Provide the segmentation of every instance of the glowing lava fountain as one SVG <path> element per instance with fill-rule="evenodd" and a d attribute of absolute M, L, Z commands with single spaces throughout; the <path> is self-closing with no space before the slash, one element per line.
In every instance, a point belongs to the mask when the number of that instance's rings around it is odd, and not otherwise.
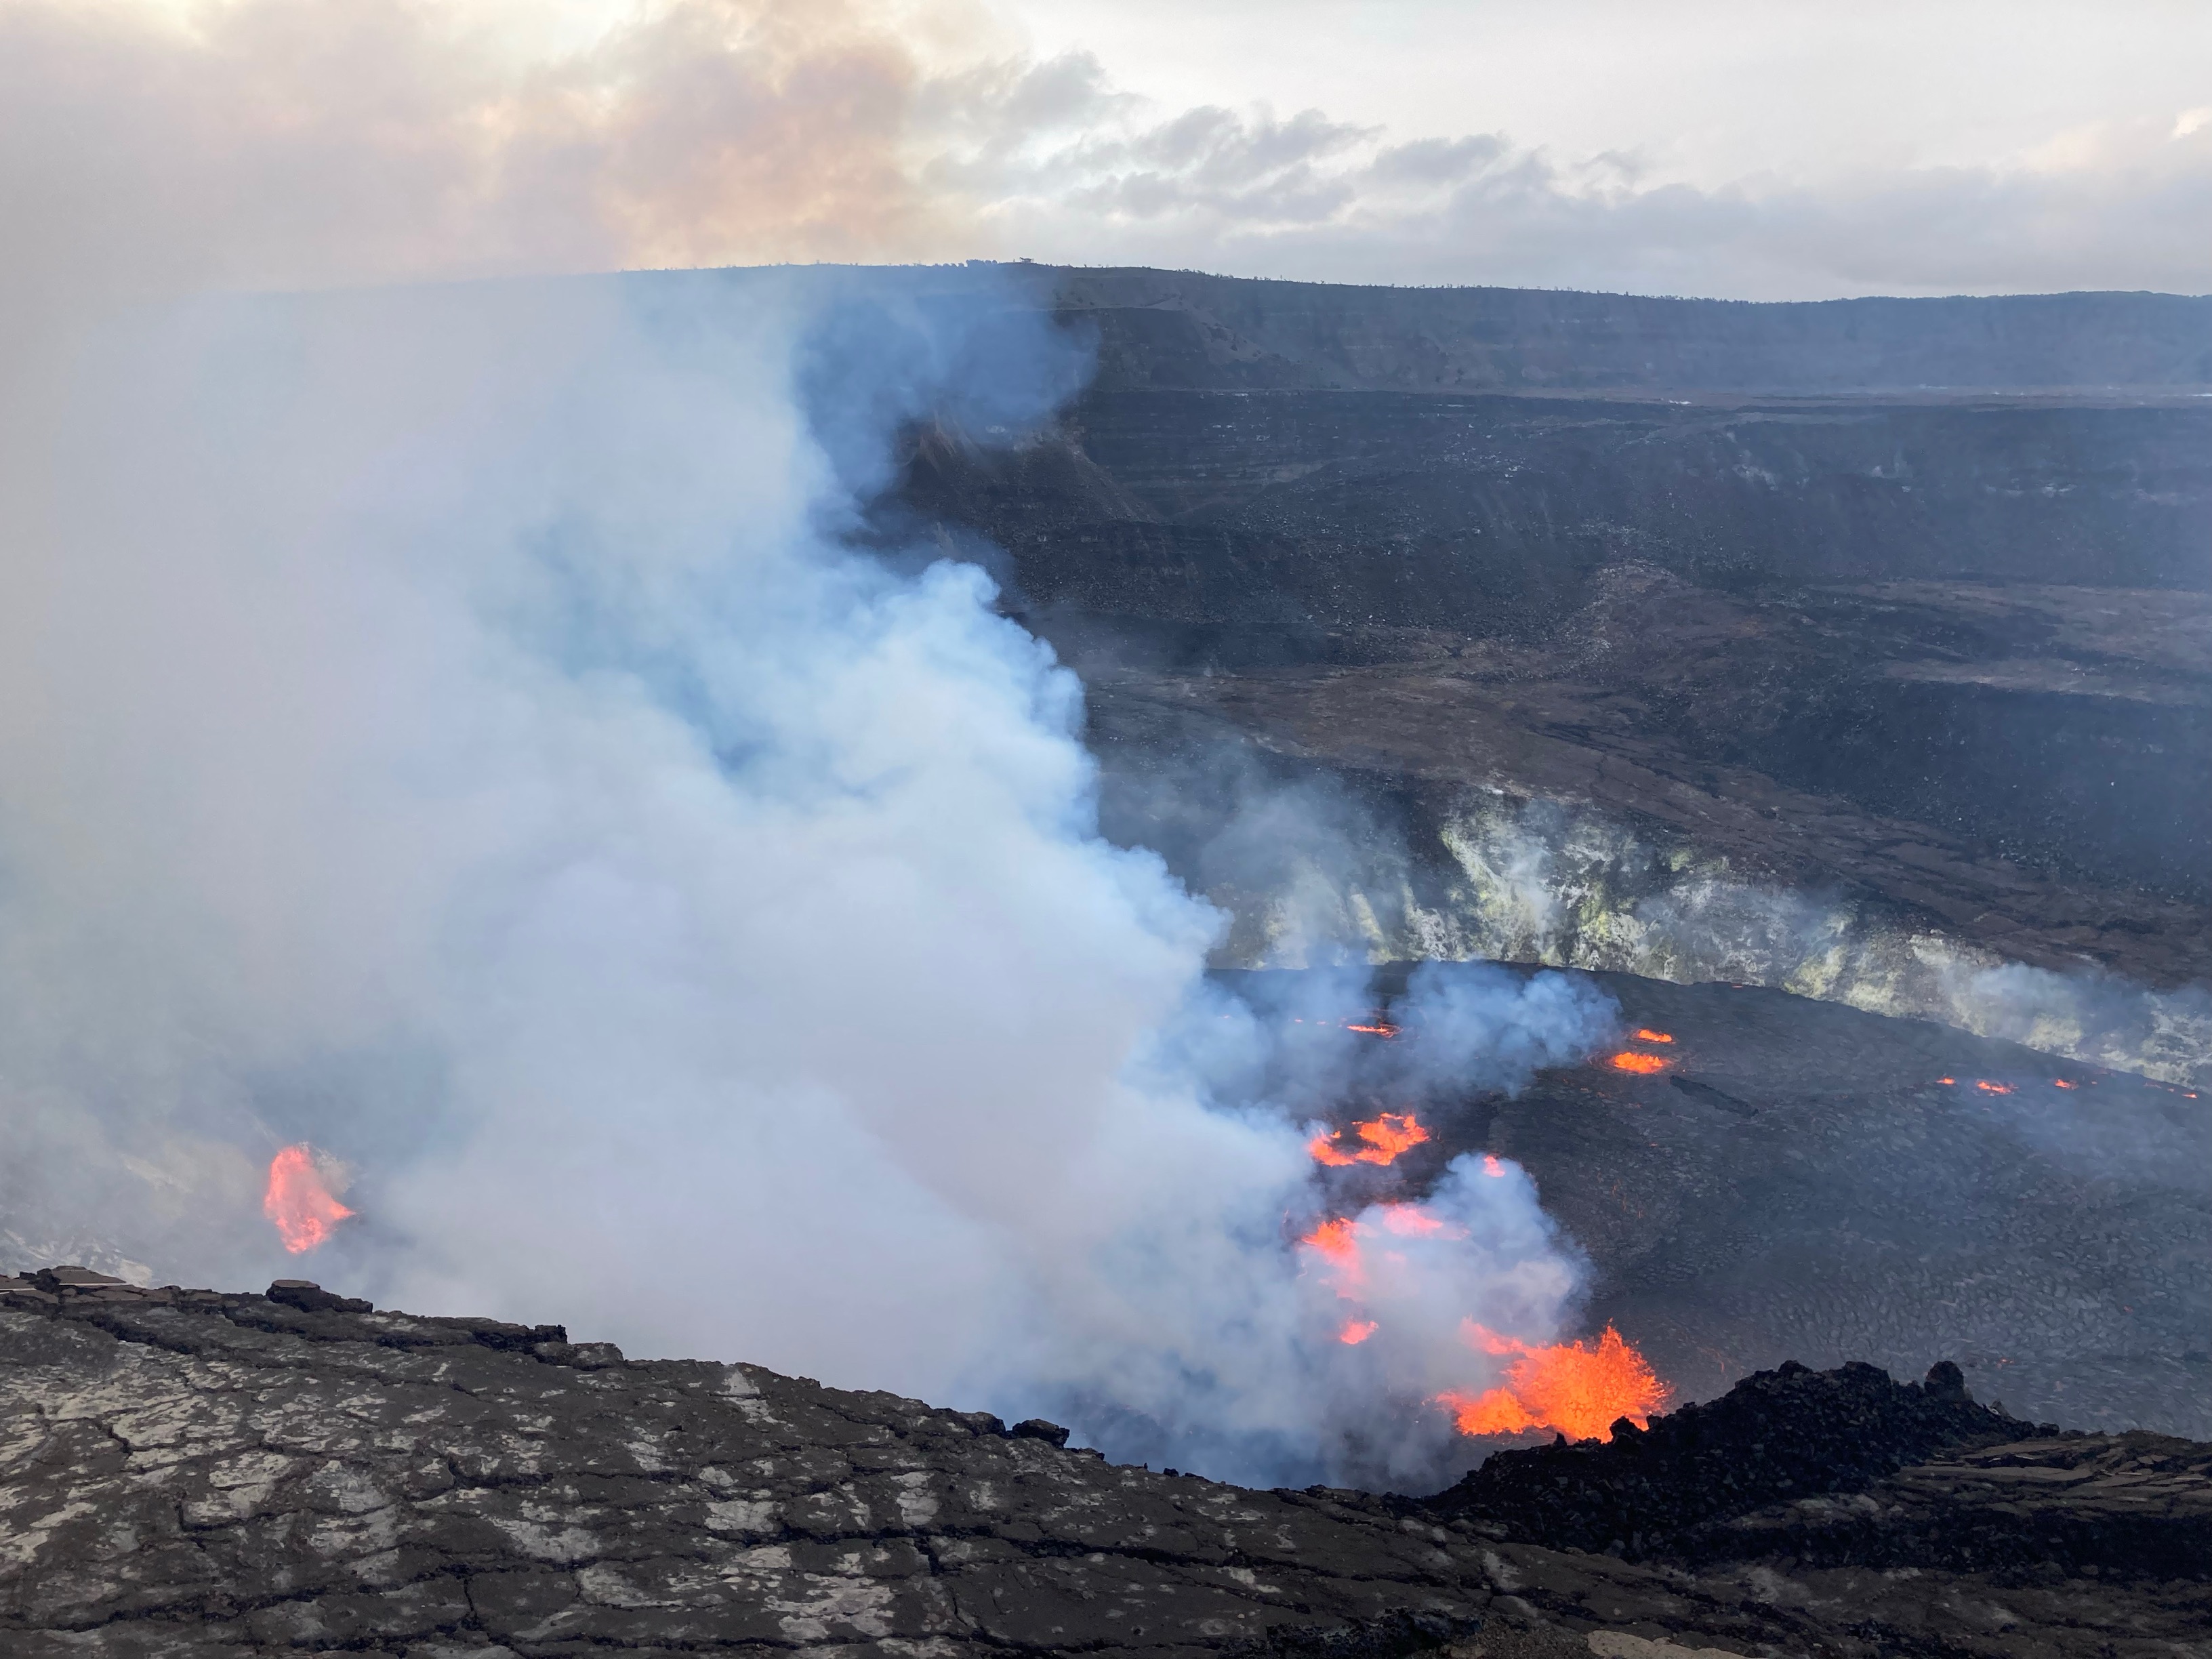
<path fill-rule="evenodd" d="M 337 1224 L 356 1213 L 336 1198 L 314 1149 L 304 1143 L 283 1148 L 270 1162 L 263 1206 L 264 1214 L 276 1227 L 286 1251 L 295 1255 L 308 1252 L 327 1241 Z"/>
<path fill-rule="evenodd" d="M 1516 1356 L 1507 1370 L 1505 1384 L 1476 1395 L 1447 1393 L 1437 1396 L 1462 1434 L 1479 1436 L 1554 1430 L 1573 1439 L 1611 1439 L 1613 1423 L 1625 1417 L 1640 1428 L 1667 1403 L 1670 1392 L 1640 1353 L 1610 1325 L 1595 1340 L 1531 1347 L 1469 1322 L 1465 1328 L 1469 1342 L 1488 1354 Z"/>

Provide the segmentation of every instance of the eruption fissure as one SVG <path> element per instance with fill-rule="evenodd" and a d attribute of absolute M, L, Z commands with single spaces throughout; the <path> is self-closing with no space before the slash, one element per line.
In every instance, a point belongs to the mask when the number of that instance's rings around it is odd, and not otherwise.
<path fill-rule="evenodd" d="M 1403 1115 L 1385 1113 L 1372 1120 L 1354 1124 L 1349 1131 L 1316 1136 L 1308 1145 L 1309 1154 L 1318 1163 L 1329 1167 L 1348 1167 L 1358 1164 L 1388 1166 L 1410 1148 L 1431 1140 L 1430 1132 L 1410 1112 Z M 1337 1144 L 1346 1133 L 1366 1145 L 1347 1151 Z"/>
<path fill-rule="evenodd" d="M 1614 1069 L 1634 1074 L 1649 1075 L 1659 1073 L 1668 1069 L 1673 1062 L 1668 1057 L 1635 1048 L 1624 1048 L 1611 1054 L 1606 1062 Z M 1675 1042 L 1672 1035 L 1648 1028 L 1640 1028 L 1633 1033 L 1632 1041 L 1650 1045 L 1671 1045 Z"/>

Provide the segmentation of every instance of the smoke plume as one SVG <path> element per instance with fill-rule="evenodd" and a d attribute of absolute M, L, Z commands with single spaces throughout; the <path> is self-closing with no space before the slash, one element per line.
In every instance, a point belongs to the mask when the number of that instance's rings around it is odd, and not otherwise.
<path fill-rule="evenodd" d="M 1223 923 L 1147 854 L 1100 839 L 1076 681 L 993 605 L 979 568 L 848 550 L 900 424 L 925 410 L 1018 436 L 1079 382 L 1083 352 L 1030 306 L 932 299 L 926 277 L 786 278 L 757 272 L 197 302 L 103 334 L 11 476 L 0 637 L 0 1100 L 12 1149 L 9 1203 L 109 1237 L 160 1278 L 229 1284 L 300 1271 L 260 1212 L 260 1175 L 281 1147 L 309 1144 L 356 1173 L 317 1276 L 405 1307 L 554 1318 L 645 1352 L 714 1355 L 1020 1414 L 1050 1408 L 1110 1448 L 1243 1478 L 1437 1479 L 1450 1454 L 1433 1392 L 1486 1385 L 1496 1364 L 1460 1340 L 1462 1318 L 1548 1341 L 1571 1313 L 1578 1271 L 1523 1179 L 1448 1176 L 1376 1305 L 1386 1335 L 1355 1352 L 1335 1340 L 1340 1303 L 1294 1237 L 1328 1202 L 1305 1147 L 1309 1102 L 1268 1081 L 1279 1018 L 1208 987 L 1203 964 Z M 1443 1073 L 1500 1085 L 1588 1047 L 1607 1015 L 1582 992 L 1500 979 L 1417 986 L 1393 1089 Z M 1355 980 L 1331 1018 L 1365 1012 Z"/>

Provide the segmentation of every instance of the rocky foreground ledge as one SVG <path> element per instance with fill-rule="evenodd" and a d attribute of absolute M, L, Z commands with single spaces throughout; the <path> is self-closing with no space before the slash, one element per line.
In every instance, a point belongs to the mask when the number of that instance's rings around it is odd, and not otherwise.
<path fill-rule="evenodd" d="M 554 1327 L 405 1316 L 284 1280 L 261 1296 L 134 1287 L 79 1268 L 0 1279 L 0 1651 L 10 1656 L 262 1656 L 343 1650 L 437 1659 L 632 1654 L 1211 1654 L 1681 1659 L 1686 1654 L 2212 1656 L 2212 1446 L 2141 1434 L 2086 1436 L 2021 1423 L 1967 1400 L 1954 1367 L 1905 1386 L 1869 1367 L 1768 1372 L 1613 1442 L 1500 1455 L 1455 1488 L 1425 1501 L 1328 1490 L 1256 1492 L 1107 1463 L 1054 1428 L 831 1389 L 742 1364 L 633 1360 Z"/>

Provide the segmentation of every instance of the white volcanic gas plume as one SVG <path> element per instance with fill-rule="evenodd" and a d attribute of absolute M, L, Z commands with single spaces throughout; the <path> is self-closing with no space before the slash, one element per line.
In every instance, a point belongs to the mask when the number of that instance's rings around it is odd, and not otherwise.
<path fill-rule="evenodd" d="M 1488 1386 L 1498 1363 L 1462 1340 L 1466 1316 L 1529 1342 L 1560 1334 L 1577 1275 L 1523 1178 L 1449 1175 L 1373 1298 L 1376 1339 L 1346 1346 L 1340 1296 L 1294 1240 L 1323 1206 L 1299 1112 L 1253 1097 L 1267 1028 L 1200 977 L 1221 921 L 1145 854 L 1098 839 L 1074 679 L 1006 619 L 974 566 L 851 554 L 839 538 L 887 472 L 893 429 L 927 405 L 975 430 L 1018 434 L 1078 383 L 1081 355 L 1032 310 L 930 301 L 926 280 L 754 276 L 623 279 L 199 304 L 107 332 L 9 474 L 0 627 L 0 1087 L 14 1198 L 128 1242 L 164 1277 L 224 1284 L 298 1270 L 260 1214 L 257 1176 L 278 1146 L 310 1141 L 357 1172 L 318 1276 L 408 1308 L 554 1319 L 641 1351 L 720 1356 L 1004 1412 L 1066 1412 L 1100 1443 L 1243 1479 L 1433 1478 L 1449 1433 L 1425 1396 Z M 1585 1051 L 1608 1015 L 1587 993 L 1499 978 L 1419 988 L 1397 1079 L 1495 1080 Z"/>

